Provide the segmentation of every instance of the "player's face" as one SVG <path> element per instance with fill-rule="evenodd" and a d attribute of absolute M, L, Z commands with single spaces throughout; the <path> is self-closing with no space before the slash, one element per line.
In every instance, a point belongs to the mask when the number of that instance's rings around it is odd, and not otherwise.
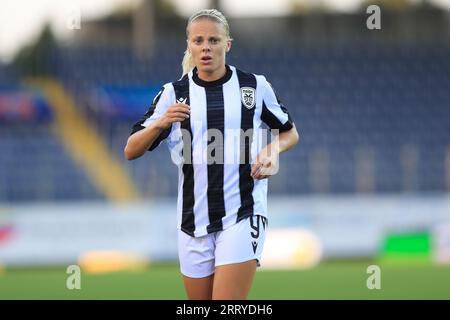
<path fill-rule="evenodd" d="M 231 41 L 227 38 L 225 29 L 221 24 L 207 19 L 201 19 L 192 22 L 189 28 L 188 47 L 191 53 L 194 62 L 198 70 L 199 77 L 203 80 L 210 81 L 218 79 L 225 74 L 225 56 L 227 51 L 231 46 Z"/>

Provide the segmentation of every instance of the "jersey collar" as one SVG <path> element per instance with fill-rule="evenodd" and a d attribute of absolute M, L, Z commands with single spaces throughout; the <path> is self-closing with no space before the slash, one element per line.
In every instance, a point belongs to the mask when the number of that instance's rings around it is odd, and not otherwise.
<path fill-rule="evenodd" d="M 210 87 L 222 85 L 227 82 L 231 78 L 232 74 L 232 72 L 231 68 L 227 65 L 225 65 L 226 69 L 226 73 L 223 77 L 213 81 L 205 81 L 199 78 L 197 72 L 197 67 L 194 68 L 192 72 L 192 80 L 198 85 L 204 87 Z"/>

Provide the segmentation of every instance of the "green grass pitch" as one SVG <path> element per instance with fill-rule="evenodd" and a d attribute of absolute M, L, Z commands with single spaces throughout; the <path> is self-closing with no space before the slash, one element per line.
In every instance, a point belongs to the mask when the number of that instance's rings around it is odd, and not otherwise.
<path fill-rule="evenodd" d="M 413 266 L 401 265 L 381 265 L 381 289 L 367 289 L 366 282 L 369 275 L 365 271 L 372 262 L 325 262 L 315 268 L 306 270 L 288 270 L 282 271 L 258 270 L 248 299 L 409 299 L 450 299 L 450 266 L 419 265 Z M 66 280 L 69 275 L 65 273 L 65 268 L 7 269 L 0 272 L 0 299 L 186 299 L 177 265 L 171 265 L 156 265 L 142 271 L 99 274 L 86 274 L 82 272 L 80 290 L 70 290 L 66 288 Z"/>

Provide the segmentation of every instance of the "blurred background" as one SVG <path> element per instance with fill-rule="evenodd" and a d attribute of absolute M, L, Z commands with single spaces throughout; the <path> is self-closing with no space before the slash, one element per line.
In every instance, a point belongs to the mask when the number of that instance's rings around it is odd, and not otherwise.
<path fill-rule="evenodd" d="M 280 172 L 269 180 L 269 229 L 261 269 L 257 274 L 250 298 L 271 299 L 303 299 L 450 298 L 450 0 L 328 0 L 238 1 L 124 0 L 106 1 L 0 0 L 0 298 L 106 298 L 168 299 L 185 298 L 177 265 L 176 220 L 177 170 L 164 143 L 152 152 L 130 163 L 122 154 L 133 124 L 146 112 L 162 84 L 181 78 L 181 61 L 184 53 L 186 20 L 193 12 L 205 8 L 218 8 L 228 17 L 234 42 L 226 62 L 241 69 L 266 76 L 293 117 L 301 136 L 300 144 L 280 157 Z M 81 290 L 68 290 L 66 284 L 68 265 L 80 265 L 82 273 Z M 367 286 L 369 265 L 381 267 L 381 290 L 370 290 Z M 366 11 L 370 5 L 378 5 L 380 29 L 368 29 L 376 11 Z"/>

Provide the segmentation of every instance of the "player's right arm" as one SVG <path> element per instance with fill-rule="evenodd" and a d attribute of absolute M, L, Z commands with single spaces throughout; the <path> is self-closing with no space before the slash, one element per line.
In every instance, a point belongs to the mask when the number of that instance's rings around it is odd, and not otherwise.
<path fill-rule="evenodd" d="M 129 160 L 133 160 L 143 155 L 163 132 L 171 127 L 174 122 L 181 122 L 188 118 L 190 114 L 190 106 L 183 103 L 177 103 L 168 107 L 164 114 L 148 126 L 134 133 L 129 137 L 124 150 L 125 157 Z"/>

